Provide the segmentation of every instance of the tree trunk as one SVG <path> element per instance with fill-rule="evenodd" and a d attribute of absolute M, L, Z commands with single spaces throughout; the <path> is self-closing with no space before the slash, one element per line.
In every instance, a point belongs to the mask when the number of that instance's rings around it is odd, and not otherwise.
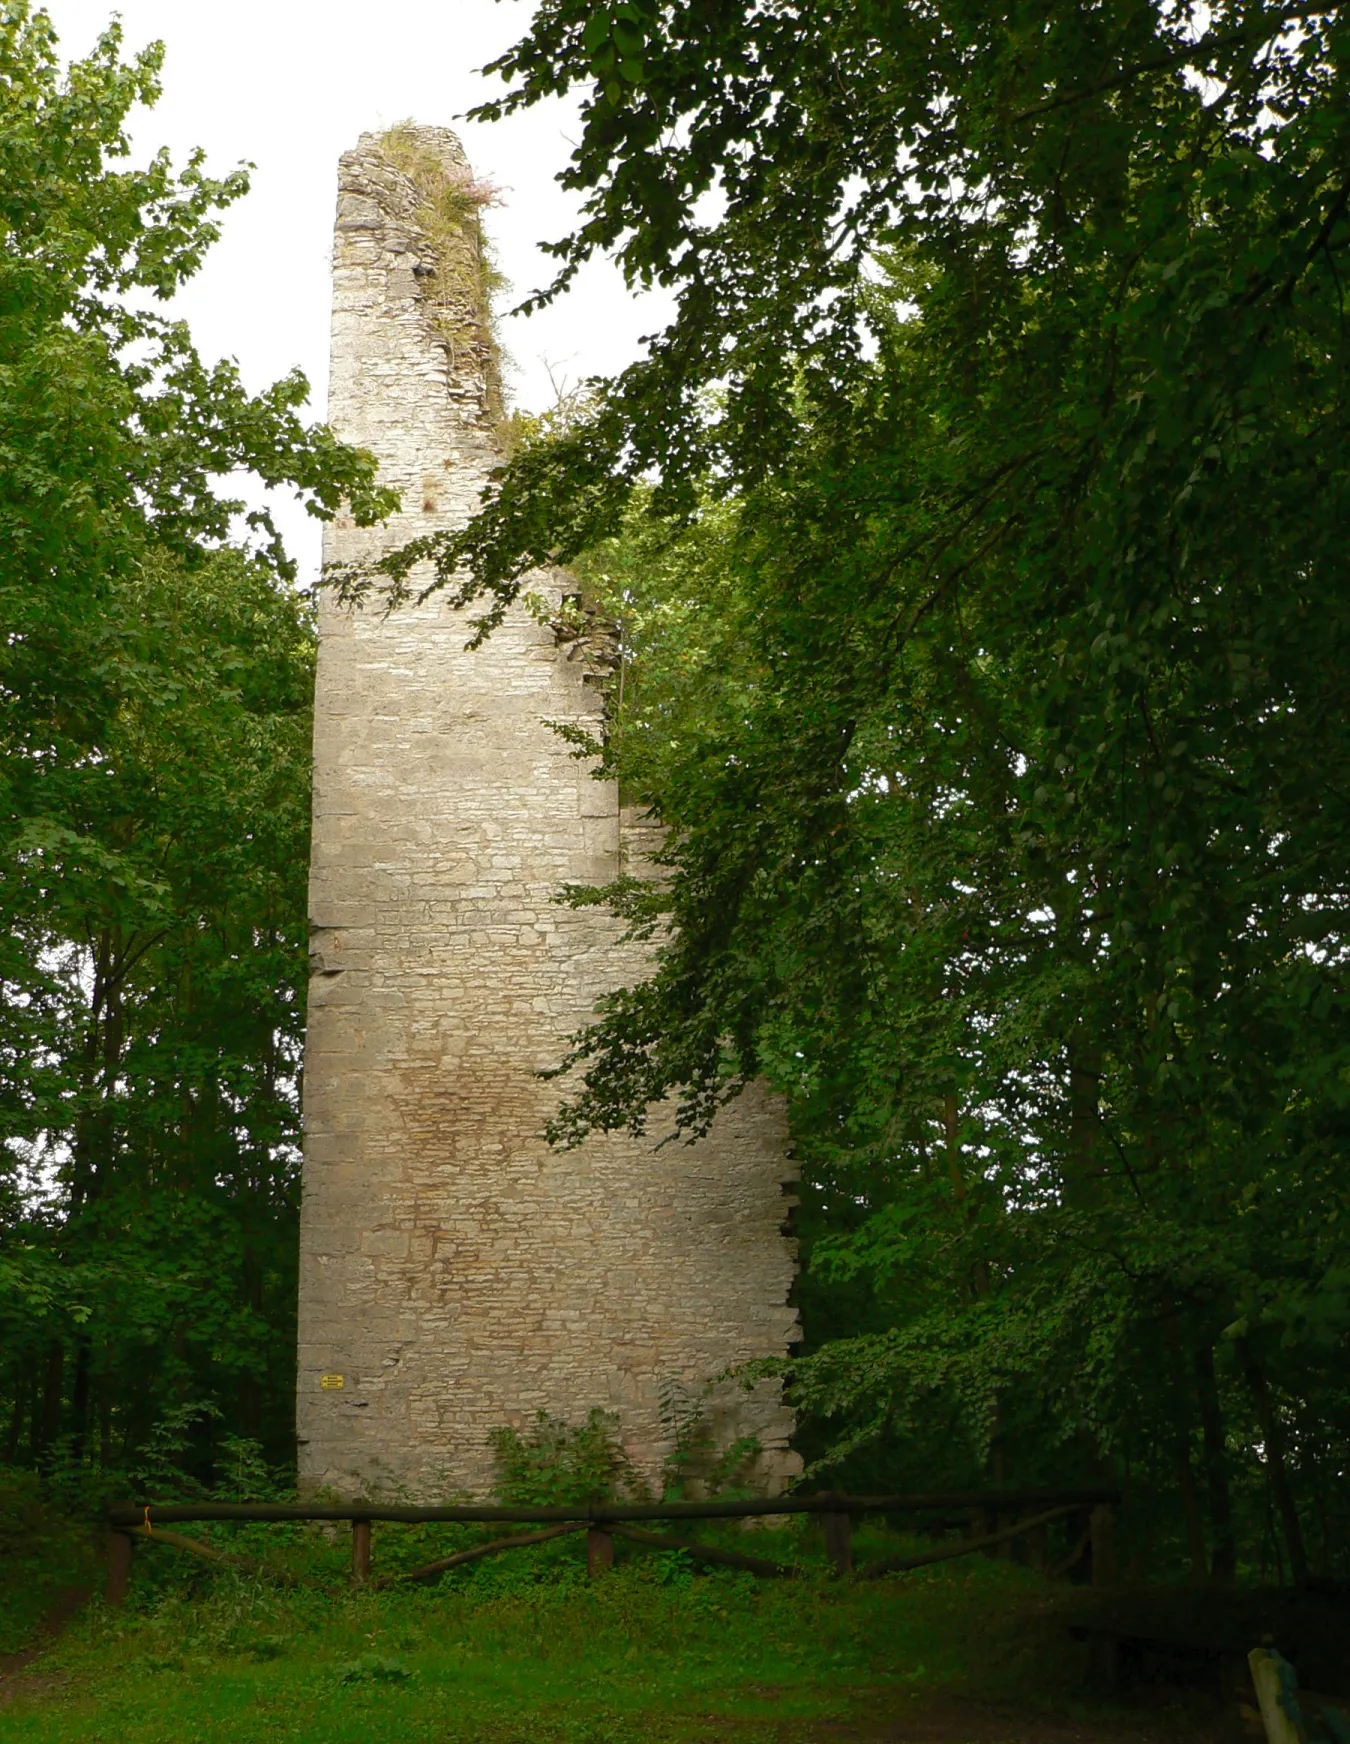
<path fill-rule="evenodd" d="M 956 1092 L 950 1092 L 944 1097 L 943 1110 L 943 1123 L 947 1149 L 948 1169 L 957 1205 L 965 1203 L 966 1187 L 959 1143 L 959 1107 Z"/>
<path fill-rule="evenodd" d="M 35 1451 L 43 1453 L 53 1446 L 60 1434 L 65 1350 L 63 1343 L 58 1339 L 51 1342 L 47 1351 L 40 1422 Z"/>
<path fill-rule="evenodd" d="M 101 1469 L 105 1470 L 111 1465 L 111 1445 L 112 1381 L 112 1344 L 110 1339 L 104 1341 L 102 1373 L 100 1379 L 98 1406 L 99 1430 L 99 1457 Z"/>
<path fill-rule="evenodd" d="M 1071 1209 L 1091 1211 L 1099 1206 L 1103 1197 L 1100 1172 L 1095 1167 L 1095 1154 L 1099 1123 L 1100 1054 L 1081 1034 L 1070 1037 L 1068 1052 L 1068 1078 L 1069 1112 L 1064 1189 L 1065 1202 Z"/>
<path fill-rule="evenodd" d="M 1207 1561 L 1203 1521 L 1191 1458 L 1192 1418 L 1188 1374 L 1184 1359 L 1180 1314 L 1174 1309 L 1163 1322 L 1164 1340 L 1170 1357 L 1175 1407 L 1173 1414 L 1175 1432 L 1174 1461 L 1181 1502 L 1191 1579 L 1194 1584 L 1203 1584 L 1206 1577 Z"/>
<path fill-rule="evenodd" d="M 72 1452 L 77 1459 L 84 1459 L 88 1436 L 91 1371 L 91 1351 L 90 1340 L 86 1334 L 77 1334 L 75 1342 L 75 1367 L 72 1386 L 71 1415 L 72 1431 Z"/>
<path fill-rule="evenodd" d="M 1201 1335 L 1194 1347 L 1194 1369 L 1203 1436 L 1204 1459 L 1212 1542 L 1211 1579 L 1225 1584 L 1233 1582 L 1236 1575 L 1236 1545 L 1233 1523 L 1224 1427 L 1215 1374 L 1213 1346 L 1207 1336 Z"/>
<path fill-rule="evenodd" d="M 1296 1588 L 1306 1587 L 1308 1573 L 1305 1546 L 1286 1467 L 1284 1431 L 1271 1399 L 1266 1378 L 1249 1340 L 1245 1337 L 1235 1340 L 1235 1348 L 1255 1406 L 1265 1445 L 1265 1461 L 1271 1488 L 1289 1555 L 1292 1582 Z"/>
<path fill-rule="evenodd" d="M 239 1420 L 240 1432 L 245 1438 L 258 1439 L 261 1417 L 260 1389 L 256 1377 L 246 1373 L 241 1379 L 239 1393 Z M 262 1319 L 262 1269 L 257 1260 L 252 1242 L 245 1240 L 242 1252 L 242 1292 L 244 1303 Z"/>
<path fill-rule="evenodd" d="M 1191 1461 L 1188 1434 L 1179 1433 L 1174 1444 L 1177 1477 L 1181 1497 L 1191 1581 L 1199 1586 L 1205 1581 L 1207 1560 L 1203 1523 Z"/>
<path fill-rule="evenodd" d="M 24 1421 L 27 1415 L 31 1397 L 31 1391 L 26 1370 L 15 1377 L 13 1406 L 5 1453 L 5 1463 L 12 1466 L 17 1459 Z"/>

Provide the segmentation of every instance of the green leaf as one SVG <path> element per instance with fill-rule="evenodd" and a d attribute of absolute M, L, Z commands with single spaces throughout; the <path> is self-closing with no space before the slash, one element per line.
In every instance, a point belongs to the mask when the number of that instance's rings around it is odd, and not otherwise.
<path fill-rule="evenodd" d="M 583 33 L 583 44 L 587 52 L 593 55 L 609 37 L 611 28 L 610 14 L 604 10 L 593 12 L 588 20 Z"/>

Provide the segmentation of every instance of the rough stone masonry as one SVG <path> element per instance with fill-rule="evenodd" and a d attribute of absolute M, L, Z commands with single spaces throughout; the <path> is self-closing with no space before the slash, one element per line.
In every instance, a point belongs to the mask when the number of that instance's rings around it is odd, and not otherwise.
<path fill-rule="evenodd" d="M 641 975 L 642 961 L 608 916 L 558 905 L 565 882 L 602 883 L 640 849 L 640 829 L 546 722 L 592 722 L 602 704 L 583 668 L 523 606 L 478 651 L 466 651 L 467 617 L 437 599 L 393 611 L 346 608 L 327 597 L 322 605 L 316 703 L 311 911 L 313 963 L 304 1077 L 305 1133 L 297 1416 L 302 1484 L 356 1497 L 401 1489 L 420 1497 L 490 1490 L 494 1428 L 528 1428 L 540 1410 L 577 1424 L 595 1406 L 617 1413 L 626 1450 L 650 1480 L 672 1451 L 675 1422 L 730 1365 L 784 1353 L 795 1332 L 783 1114 L 768 1094 L 745 1094 L 695 1147 L 599 1135 L 572 1152 L 552 1152 L 541 1135 L 560 1090 L 543 1078 L 603 992 Z M 327 532 L 326 562 L 346 564 L 468 518 L 499 455 L 495 353 L 488 328 L 476 191 L 459 141 L 441 129 L 403 127 L 362 141 L 341 160 L 334 261 L 330 420 L 339 436 L 373 450 L 404 503 L 388 527 L 365 531 L 340 518 Z M 714 1441 L 759 1437 L 759 1484 L 775 1488 L 798 1466 L 787 1444 L 793 1420 L 770 1382 L 748 1391 L 723 1383 L 705 1405 Z M 543 576 L 533 585 L 558 599 L 565 577 Z"/>

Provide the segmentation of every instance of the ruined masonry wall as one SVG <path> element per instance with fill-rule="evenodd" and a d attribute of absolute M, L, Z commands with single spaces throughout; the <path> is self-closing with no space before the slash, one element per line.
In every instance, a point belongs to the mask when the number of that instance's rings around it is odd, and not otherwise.
<path fill-rule="evenodd" d="M 548 631 L 517 610 L 481 651 L 466 653 L 466 617 L 437 602 L 393 613 L 323 605 L 316 705 L 311 903 L 313 962 L 306 1057 L 298 1411 L 301 1482 L 355 1496 L 400 1487 L 422 1496 L 489 1489 L 493 1427 L 526 1424 L 540 1408 L 577 1421 L 594 1404 L 618 1411 L 629 1452 L 652 1475 L 669 1449 L 657 1402 L 663 1383 L 691 1389 L 740 1360 L 783 1353 L 796 1332 L 783 1181 L 789 1176 L 781 1110 L 766 1094 L 744 1096 L 695 1149 L 607 1136 L 555 1155 L 539 1136 L 559 1091 L 541 1078 L 602 992 L 642 972 L 609 918 L 562 909 L 552 898 L 565 881 L 601 882 L 615 873 L 621 833 L 615 788 L 595 782 L 543 722 L 592 718 L 598 703 Z M 327 531 L 326 561 L 344 562 L 468 518 L 498 453 L 487 413 L 489 343 L 448 339 L 432 300 L 447 301 L 416 187 L 366 135 L 342 160 L 335 249 L 330 420 L 340 437 L 370 447 L 403 495 L 403 511 L 387 528 L 364 531 L 341 519 Z M 724 1388 L 714 1422 L 720 1440 L 755 1431 L 766 1448 L 761 1481 L 772 1487 L 795 1468 L 789 1414 L 770 1385 L 750 1394 Z M 467 180 L 469 169 L 452 134 L 418 128 L 414 143 Z"/>

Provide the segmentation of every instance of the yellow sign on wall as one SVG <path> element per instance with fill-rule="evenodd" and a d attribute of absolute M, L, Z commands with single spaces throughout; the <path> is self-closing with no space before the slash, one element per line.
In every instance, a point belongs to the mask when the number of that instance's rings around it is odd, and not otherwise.
<path fill-rule="evenodd" d="M 344 1377 L 340 1374 L 325 1374 L 320 1377 L 320 1385 L 323 1390 L 341 1390 L 344 1385 Z"/>

